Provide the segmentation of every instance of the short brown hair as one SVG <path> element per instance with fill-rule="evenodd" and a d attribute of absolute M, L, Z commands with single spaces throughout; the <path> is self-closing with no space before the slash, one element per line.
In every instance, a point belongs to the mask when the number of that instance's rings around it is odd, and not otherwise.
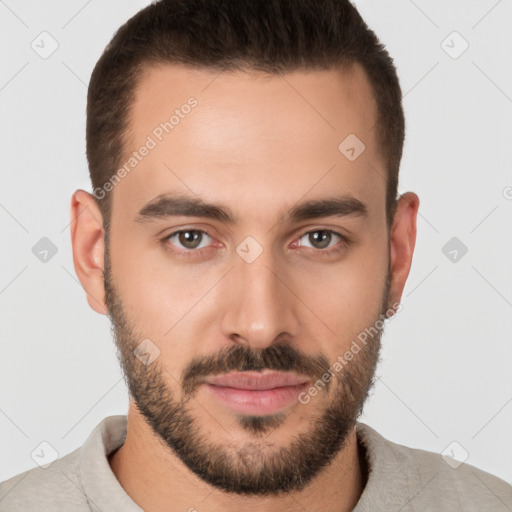
<path fill-rule="evenodd" d="M 396 207 L 399 170 L 405 135 L 405 122 L 402 105 L 402 95 L 393 60 L 349 0 L 161 0 L 143 9 L 121 26 L 105 49 L 93 71 L 88 89 L 86 138 L 89 169 L 93 188 L 102 187 L 121 165 L 124 150 L 123 141 L 129 125 L 129 114 L 138 80 L 145 66 L 152 63 L 184 64 L 191 67 L 209 69 L 213 71 L 252 69 L 277 74 L 289 71 L 336 68 L 356 62 L 362 65 L 371 83 L 377 104 L 377 138 L 387 169 L 386 215 L 389 229 Z M 101 198 L 95 197 L 103 214 L 105 230 L 109 227 L 112 201 L 108 193 Z"/>

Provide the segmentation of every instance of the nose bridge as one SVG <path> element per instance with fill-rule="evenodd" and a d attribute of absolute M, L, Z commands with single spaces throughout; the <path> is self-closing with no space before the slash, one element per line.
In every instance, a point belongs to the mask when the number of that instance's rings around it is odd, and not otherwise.
<path fill-rule="evenodd" d="M 249 251 L 254 251 L 255 247 L 247 246 L 242 243 L 239 247 L 235 259 L 235 267 L 229 275 L 228 290 L 229 297 L 223 317 L 222 328 L 225 335 L 242 343 L 261 349 L 273 343 L 276 338 L 284 333 L 294 337 L 297 321 L 294 313 L 293 296 L 284 284 L 286 280 L 285 276 L 281 276 L 271 249 L 265 249 L 253 260 L 240 250 L 249 248 Z"/>

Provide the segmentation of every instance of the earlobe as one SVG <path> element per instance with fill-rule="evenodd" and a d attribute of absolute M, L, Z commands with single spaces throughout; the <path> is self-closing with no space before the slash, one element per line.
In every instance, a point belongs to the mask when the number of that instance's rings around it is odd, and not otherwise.
<path fill-rule="evenodd" d="M 416 239 L 417 228 L 416 227 L 417 215 L 419 207 L 419 198 L 414 192 L 406 192 L 399 197 L 395 215 L 393 220 L 393 224 L 390 231 L 390 268 L 391 274 L 390 293 L 389 297 L 390 303 L 398 303 L 400 301 L 411 266 Z"/>
<path fill-rule="evenodd" d="M 103 217 L 99 208 L 93 196 L 84 190 L 76 190 L 71 199 L 71 238 L 75 271 L 86 293 L 88 302 L 91 308 L 101 314 L 109 314 L 106 306 L 103 276 L 104 264 L 104 240 Z"/>

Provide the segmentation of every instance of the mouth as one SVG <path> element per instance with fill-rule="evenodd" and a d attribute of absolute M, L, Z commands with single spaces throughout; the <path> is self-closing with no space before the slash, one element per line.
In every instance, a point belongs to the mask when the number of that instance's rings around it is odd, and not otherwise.
<path fill-rule="evenodd" d="M 298 395 L 309 386 L 309 378 L 292 373 L 269 371 L 267 372 L 236 372 L 214 376 L 204 380 L 205 387 L 212 397 L 229 407 L 232 411 L 240 413 L 262 415 L 275 413 L 284 408 L 298 401 Z"/>

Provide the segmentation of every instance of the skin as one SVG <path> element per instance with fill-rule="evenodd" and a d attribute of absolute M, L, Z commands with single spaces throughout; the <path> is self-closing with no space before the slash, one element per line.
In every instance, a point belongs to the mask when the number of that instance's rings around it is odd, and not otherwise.
<path fill-rule="evenodd" d="M 191 97 L 197 98 L 198 104 L 111 192 L 113 198 L 109 248 L 109 279 L 105 279 L 105 242 L 102 215 L 92 195 L 80 189 L 74 193 L 71 201 L 73 258 L 76 272 L 87 294 L 88 303 L 96 312 L 113 317 L 125 370 L 132 373 L 134 383 L 153 372 L 177 402 L 186 396 L 181 385 L 185 369 L 195 357 L 204 362 L 233 347 L 257 353 L 286 340 L 311 364 L 320 355 L 332 366 L 364 329 L 374 324 L 384 307 L 399 303 L 410 268 L 415 244 L 419 197 L 410 191 L 401 195 L 389 232 L 385 214 L 386 168 L 375 137 L 376 102 L 364 70 L 357 64 L 342 71 L 297 71 L 280 77 L 242 71 L 216 73 L 173 65 L 151 66 L 140 81 L 130 115 L 130 130 L 126 140 L 127 155 L 142 145 L 150 133 Z M 186 510 L 296 511 L 352 511 L 363 490 L 367 476 L 364 458 L 352 423 L 334 457 L 303 487 L 281 494 L 243 495 L 214 487 L 195 474 L 150 426 L 132 396 L 128 413 L 128 429 L 125 444 L 108 458 L 113 472 L 125 490 L 145 511 Z M 255 472 L 281 448 L 290 447 L 293 437 L 311 432 L 320 414 L 349 396 L 334 384 L 305 405 L 295 402 L 288 406 L 275 424 L 258 432 L 256 422 L 244 424 L 240 416 L 210 396 L 204 386 L 197 386 L 187 402 L 188 411 L 208 444 L 224 447 L 228 463 L 241 469 L 239 453 L 247 446 L 257 446 L 258 458 L 251 460 Z M 137 212 L 159 194 L 178 192 L 228 207 L 239 219 L 234 225 L 199 217 L 169 217 L 137 223 Z M 288 224 L 283 216 L 300 201 L 332 197 L 334 193 L 351 195 L 367 205 L 368 216 L 324 217 Z M 162 243 L 161 238 L 184 228 L 205 230 L 209 236 L 201 244 L 205 252 L 196 258 L 184 254 L 188 249 L 175 237 Z M 364 358 L 364 350 L 348 364 L 346 377 L 351 383 L 358 376 L 369 389 L 375 363 Z M 153 366 L 137 365 L 130 348 L 148 338 L 161 351 Z M 329 246 L 341 249 L 328 255 L 304 234 L 316 230 L 333 230 L 349 238 L 346 244 L 334 234 Z M 350 162 L 337 148 L 348 134 L 356 134 L 366 148 L 356 160 Z M 248 264 L 235 249 L 249 235 L 264 249 L 254 262 Z"/>

